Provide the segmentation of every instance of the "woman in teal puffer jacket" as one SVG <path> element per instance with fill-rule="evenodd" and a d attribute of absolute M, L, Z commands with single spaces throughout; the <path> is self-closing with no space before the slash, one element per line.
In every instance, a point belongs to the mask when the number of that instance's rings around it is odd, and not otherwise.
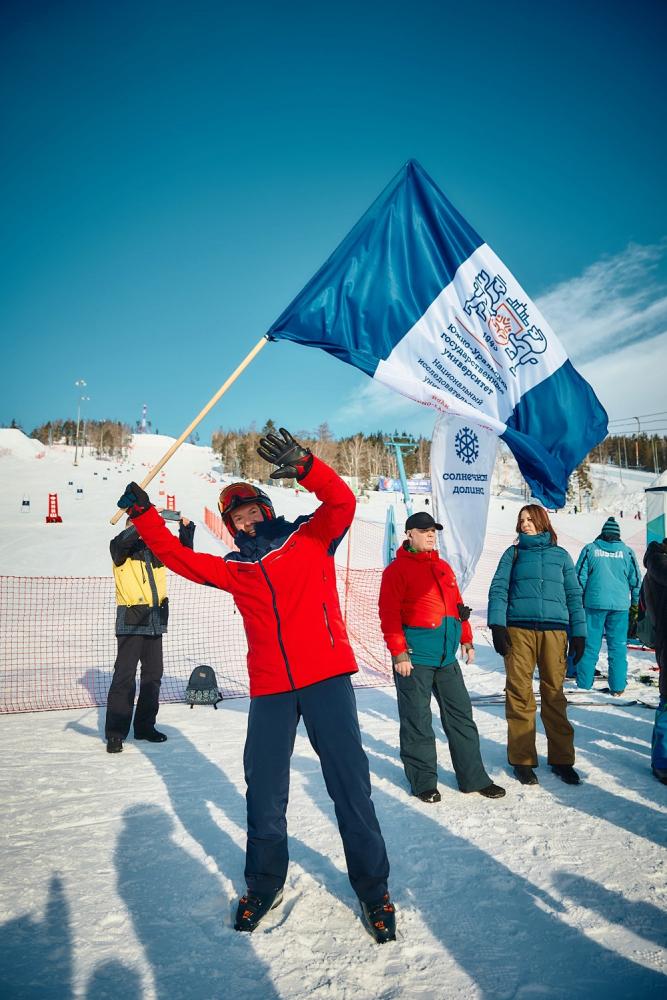
<path fill-rule="evenodd" d="M 571 557 L 557 542 L 557 535 L 544 508 L 533 504 L 522 507 L 517 522 L 518 542 L 506 550 L 500 560 L 489 590 L 488 623 L 492 630 L 494 648 L 506 661 L 506 717 L 508 725 L 508 760 L 522 784 L 538 784 L 533 768 L 537 766 L 535 727 L 536 704 L 532 684 L 533 670 L 537 664 L 540 680 L 541 716 L 547 738 L 548 762 L 556 774 L 568 784 L 580 784 L 580 779 L 574 768 L 574 732 L 566 713 L 567 702 L 563 691 L 569 631 L 574 662 L 578 663 L 584 653 L 586 629 L 581 590 Z"/>

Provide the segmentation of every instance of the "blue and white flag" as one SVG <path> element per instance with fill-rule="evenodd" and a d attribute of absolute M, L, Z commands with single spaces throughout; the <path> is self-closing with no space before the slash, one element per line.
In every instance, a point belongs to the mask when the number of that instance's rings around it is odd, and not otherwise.
<path fill-rule="evenodd" d="M 440 552 L 453 569 L 462 593 L 467 589 L 484 548 L 492 481 L 498 438 L 489 430 L 477 425 L 471 426 L 467 419 L 450 414 L 440 416 L 436 422 L 431 445 L 431 465 L 433 512 L 435 520 L 444 526 L 437 535 Z"/>
<path fill-rule="evenodd" d="M 505 265 L 457 211 L 415 160 L 407 163 L 324 264 L 267 332 L 270 339 L 285 339 L 324 349 L 406 396 L 441 413 L 455 413 L 490 428 L 507 442 L 535 496 L 550 508 L 563 506 L 569 474 L 607 432 L 607 415 L 587 382 L 578 374 L 550 326 Z"/>

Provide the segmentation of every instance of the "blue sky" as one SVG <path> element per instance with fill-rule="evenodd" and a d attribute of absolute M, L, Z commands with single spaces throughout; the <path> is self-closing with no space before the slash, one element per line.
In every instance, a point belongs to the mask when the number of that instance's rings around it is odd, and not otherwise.
<path fill-rule="evenodd" d="M 28 432 L 46 419 L 76 414 L 76 379 L 87 380 L 88 416 L 136 421 L 145 402 L 154 427 L 176 437 L 199 411 L 407 159 L 414 156 L 542 307 L 578 367 L 592 383 L 613 419 L 665 410 L 664 374 L 667 349 L 667 278 L 664 103 L 667 6 L 662 1 L 527 3 L 321 3 L 98 2 L 26 3 L 10 0 L 0 11 L 1 221 L 0 322 L 3 344 L 0 423 L 18 420 Z M 279 341 L 268 345 L 199 428 L 204 441 L 216 427 L 240 427 L 271 418 L 295 430 L 328 422 L 335 435 L 397 427 L 428 434 L 434 419 L 419 406 L 375 386 L 367 377 L 322 352 Z"/>

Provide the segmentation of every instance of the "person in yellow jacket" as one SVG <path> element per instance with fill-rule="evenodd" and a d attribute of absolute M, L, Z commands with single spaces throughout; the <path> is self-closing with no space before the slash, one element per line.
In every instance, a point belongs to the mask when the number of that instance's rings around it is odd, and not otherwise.
<path fill-rule="evenodd" d="M 167 740 L 166 735 L 155 730 L 163 665 L 162 636 L 167 631 L 168 603 L 165 566 L 148 548 L 128 518 L 127 527 L 110 542 L 116 593 L 116 633 L 118 649 L 111 686 L 108 693 L 105 729 L 107 753 L 121 752 L 131 724 L 136 690 L 136 668 L 141 665 L 139 695 L 134 713 L 134 739 L 158 743 Z M 192 549 L 195 525 L 185 517 L 179 520 L 179 541 Z"/>

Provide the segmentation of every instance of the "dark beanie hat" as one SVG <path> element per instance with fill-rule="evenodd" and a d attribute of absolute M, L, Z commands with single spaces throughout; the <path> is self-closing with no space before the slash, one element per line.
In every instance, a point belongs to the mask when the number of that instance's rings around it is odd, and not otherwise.
<path fill-rule="evenodd" d="M 601 536 L 608 540 L 620 540 L 621 536 L 620 528 L 615 518 L 610 516 L 605 522 L 601 531 Z"/>

